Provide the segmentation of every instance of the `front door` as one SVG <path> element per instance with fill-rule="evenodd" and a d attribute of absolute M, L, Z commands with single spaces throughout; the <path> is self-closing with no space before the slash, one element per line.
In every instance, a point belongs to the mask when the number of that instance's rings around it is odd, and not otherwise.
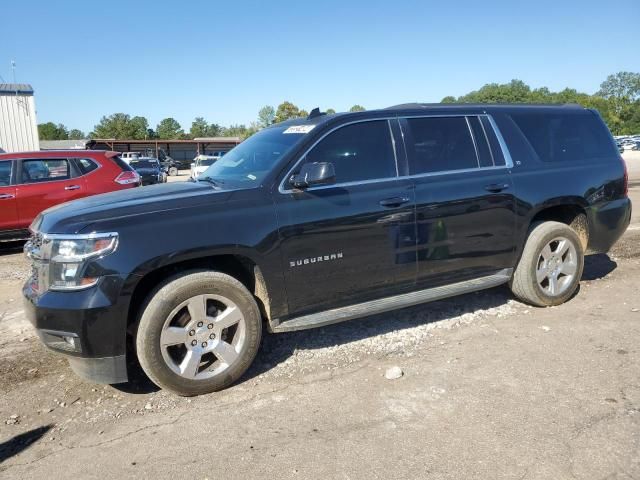
<path fill-rule="evenodd" d="M 33 219 L 42 211 L 52 206 L 86 196 L 86 188 L 83 178 L 76 177 L 71 165 L 68 159 L 48 158 L 42 159 L 25 159 L 20 161 L 21 165 L 18 173 L 17 198 L 18 214 L 20 222 L 24 228 L 28 227 Z"/>
<path fill-rule="evenodd" d="M 409 160 L 410 173 L 415 185 L 416 203 L 418 287 L 427 287 L 482 276 L 515 265 L 515 194 L 511 176 L 491 125 L 486 116 L 464 116 L 407 118 L 401 121 Z"/>
<path fill-rule="evenodd" d="M 403 286 L 415 283 L 415 243 L 414 198 L 410 180 L 399 179 L 392 134 L 387 120 L 374 120 L 343 126 L 325 136 L 301 160 L 291 173 L 297 173 L 303 163 L 332 162 L 337 176 L 334 184 L 299 190 L 292 189 L 286 178 L 274 194 L 278 218 L 282 257 L 290 315 L 307 313 L 389 295 Z"/>

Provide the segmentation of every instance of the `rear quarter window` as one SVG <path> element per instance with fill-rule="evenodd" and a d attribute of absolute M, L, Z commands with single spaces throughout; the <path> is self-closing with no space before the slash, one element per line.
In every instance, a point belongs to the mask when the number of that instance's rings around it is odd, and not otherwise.
<path fill-rule="evenodd" d="M 113 162 L 120 168 L 124 171 L 133 171 L 134 169 L 128 164 L 119 156 L 114 156 L 109 159 Z"/>
<path fill-rule="evenodd" d="M 616 152 L 606 127 L 600 119 L 591 112 L 586 111 L 582 113 L 515 113 L 510 115 L 513 121 L 526 139 L 539 159 L 545 162 L 566 162 L 590 160 L 606 157 L 615 156 Z"/>

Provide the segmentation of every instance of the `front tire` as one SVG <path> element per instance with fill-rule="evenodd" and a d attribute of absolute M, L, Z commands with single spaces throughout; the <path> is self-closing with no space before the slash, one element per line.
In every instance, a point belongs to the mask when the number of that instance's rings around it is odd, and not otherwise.
<path fill-rule="evenodd" d="M 578 287 L 584 266 L 584 253 L 582 244 L 576 232 L 566 224 L 553 221 L 548 221 L 534 225 L 530 231 L 520 260 L 516 268 L 510 283 L 511 290 L 517 297 L 529 304 L 542 307 L 559 305 L 570 299 Z"/>
<path fill-rule="evenodd" d="M 262 322 L 260 311 L 252 294 L 236 279 L 223 273 L 211 271 L 194 271 L 170 278 L 158 286 L 148 297 L 140 318 L 136 339 L 137 356 L 144 371 L 155 384 L 162 388 L 183 396 L 199 395 L 224 389 L 239 379 L 250 366 L 258 350 L 261 338 Z"/>

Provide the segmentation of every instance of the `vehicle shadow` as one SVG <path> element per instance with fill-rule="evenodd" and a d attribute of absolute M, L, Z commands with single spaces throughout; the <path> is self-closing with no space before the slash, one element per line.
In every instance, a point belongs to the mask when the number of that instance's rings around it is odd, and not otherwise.
<path fill-rule="evenodd" d="M 582 281 L 590 281 L 602 278 L 609 274 L 617 268 L 618 264 L 614 261 L 606 254 L 585 255 L 585 263 L 582 277 Z"/>
<path fill-rule="evenodd" d="M 14 241 L 10 242 L 4 242 L 0 243 L 0 257 L 7 255 L 13 255 L 19 253 L 21 253 L 25 243 L 25 241 Z"/>
<path fill-rule="evenodd" d="M 0 464 L 9 458 L 18 454 L 30 447 L 35 442 L 41 439 L 54 425 L 47 425 L 45 426 L 39 427 L 15 436 L 8 440 L 0 444 Z"/>

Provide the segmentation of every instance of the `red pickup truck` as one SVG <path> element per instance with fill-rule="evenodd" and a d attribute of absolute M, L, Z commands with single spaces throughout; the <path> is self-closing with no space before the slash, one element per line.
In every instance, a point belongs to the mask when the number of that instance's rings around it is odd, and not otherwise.
<path fill-rule="evenodd" d="M 120 158 L 118 152 L 102 151 L 74 150 L 64 151 L 51 151 L 24 152 L 9 154 L 0 154 L 0 242 L 5 241 L 24 239 L 28 237 L 28 228 L 32 221 L 41 211 L 58 204 L 87 196 L 140 186 L 140 176 Z"/>

